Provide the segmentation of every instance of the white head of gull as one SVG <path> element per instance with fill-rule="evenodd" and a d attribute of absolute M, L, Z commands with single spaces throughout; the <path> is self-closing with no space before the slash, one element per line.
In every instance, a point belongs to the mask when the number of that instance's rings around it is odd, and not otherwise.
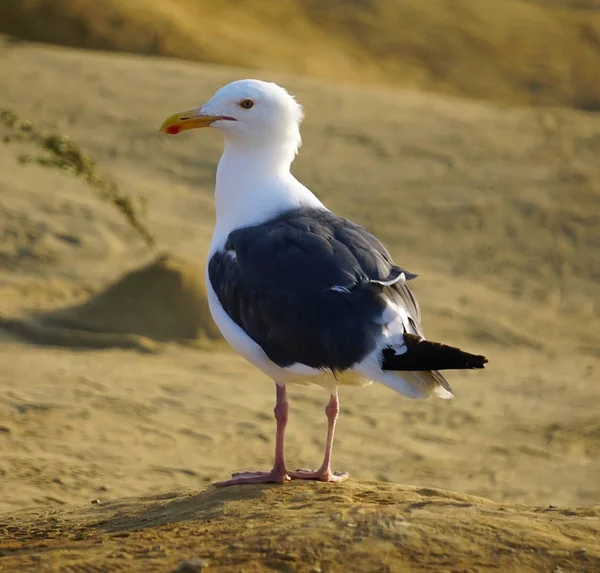
<path fill-rule="evenodd" d="M 303 118 L 303 109 L 286 90 L 276 84 L 255 80 L 240 80 L 221 87 L 206 105 L 169 117 L 163 130 L 171 134 L 188 129 L 209 126 L 224 135 L 224 152 L 218 165 L 215 191 L 216 211 L 216 227 L 213 248 L 233 230 L 240 227 L 260 223 L 283 211 L 303 205 L 323 207 L 321 202 L 290 173 L 290 166 L 301 144 L 300 125 Z"/>
<path fill-rule="evenodd" d="M 376 380 L 410 398 L 424 398 L 432 394 L 445 398 L 453 398 L 449 384 L 438 370 L 483 368 L 487 360 L 454 347 L 426 340 L 420 325 L 420 309 L 407 283 L 414 275 L 394 263 L 389 252 L 377 238 L 363 228 L 332 213 L 290 173 L 290 166 L 301 144 L 299 127 L 303 117 L 302 107 L 279 85 L 256 80 L 240 80 L 221 87 L 205 105 L 169 117 L 160 128 L 166 134 L 208 126 L 224 135 L 224 151 L 218 165 L 215 191 L 216 220 L 207 269 L 207 291 L 211 314 L 224 337 L 234 349 L 275 381 L 277 398 L 275 412 L 277 425 L 274 467 L 268 472 L 244 472 L 216 485 L 273 482 L 301 479 L 342 482 L 349 474 L 330 470 L 334 432 L 339 410 L 338 385 L 364 385 Z M 319 469 L 288 471 L 284 456 L 284 434 L 288 417 L 287 383 L 314 382 L 332 391 L 326 410 L 328 428 L 324 460 Z"/>

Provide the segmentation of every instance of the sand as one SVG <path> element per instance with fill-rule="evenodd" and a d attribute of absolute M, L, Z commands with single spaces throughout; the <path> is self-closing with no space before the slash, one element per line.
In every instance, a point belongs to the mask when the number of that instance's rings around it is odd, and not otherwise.
<path fill-rule="evenodd" d="M 204 101 L 216 88 L 248 71 L 143 57 L 105 54 L 5 42 L 0 45 L 0 107 L 34 123 L 36 129 L 66 134 L 83 146 L 122 193 L 147 206 L 142 219 L 156 239 L 158 252 L 151 250 L 120 212 L 80 176 L 34 159 L 45 152 L 34 142 L 14 139 L 14 130 L 0 126 L 0 378 L 0 525 L 0 569 L 96 571 L 124 570 L 117 553 L 132 554 L 143 546 L 157 555 L 127 561 L 127 570 L 168 571 L 188 556 L 207 558 L 215 570 L 237 571 L 246 554 L 249 570 L 335 571 L 335 556 L 348 555 L 366 570 L 485 570 L 500 564 L 520 570 L 598 571 L 597 503 L 600 498 L 599 352 L 600 246 L 600 119 L 593 114 L 566 110 L 513 108 L 411 92 L 354 87 L 263 73 L 289 87 L 305 105 L 304 147 L 294 170 L 331 208 L 369 227 L 387 243 L 399 263 L 420 276 L 415 282 L 428 336 L 486 354 L 491 361 L 485 372 L 450 374 L 457 400 L 412 402 L 381 386 L 344 391 L 333 469 L 350 471 L 353 481 L 341 488 L 311 484 L 215 493 L 208 485 L 236 470 L 266 468 L 272 460 L 272 384 L 219 341 L 204 307 L 203 267 L 213 223 L 212 185 L 221 143 L 215 133 L 201 132 L 166 138 L 156 131 L 165 116 Z M 317 466 L 323 453 L 326 395 L 320 388 L 292 388 L 288 456 L 291 467 Z M 302 558 L 303 543 L 291 534 L 304 524 L 314 524 L 315 553 Z M 276 522 L 260 554 L 255 531 L 240 526 L 245 515 L 258 525 Z M 402 545 L 404 513 L 417 532 Z M 335 505 L 341 513 L 358 526 L 336 526 Z M 461 493 L 428 493 L 432 487 Z M 351 545 L 355 530 L 365 541 Z"/>

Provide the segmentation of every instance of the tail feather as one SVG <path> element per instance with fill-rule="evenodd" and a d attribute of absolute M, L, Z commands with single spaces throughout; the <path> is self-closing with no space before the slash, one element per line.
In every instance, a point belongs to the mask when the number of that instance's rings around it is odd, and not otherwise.
<path fill-rule="evenodd" d="M 440 372 L 436 371 L 427 372 L 435 379 L 437 384 L 433 389 L 433 393 L 439 397 L 445 399 L 450 399 L 454 398 L 453 392 L 449 383 L 446 379 Z"/>
<path fill-rule="evenodd" d="M 414 399 L 422 399 L 426 398 L 432 394 L 444 399 L 452 399 L 454 395 L 448 383 L 440 373 L 435 371 L 415 371 L 411 372 L 403 371 L 396 372 L 390 371 L 384 371 L 376 367 L 371 369 L 364 364 L 363 371 L 366 376 L 383 384 L 405 396 Z"/>
<path fill-rule="evenodd" d="M 432 371 L 454 369 L 482 369 L 488 361 L 484 356 L 471 354 L 458 348 L 439 343 L 426 340 L 416 335 L 406 333 L 402 336 L 404 340 L 403 352 L 398 354 L 396 349 L 389 347 L 382 350 L 382 369 L 396 371 Z M 445 382 L 440 373 L 436 374 Z"/>
<path fill-rule="evenodd" d="M 484 356 L 471 354 L 450 346 L 425 340 L 418 335 L 405 332 L 403 336 L 404 345 L 400 346 L 390 347 L 375 351 L 356 368 L 365 379 L 379 382 L 410 398 L 417 399 L 426 398 L 432 394 L 444 399 L 452 399 L 454 395 L 448 382 L 438 370 L 483 368 L 487 361 Z"/>

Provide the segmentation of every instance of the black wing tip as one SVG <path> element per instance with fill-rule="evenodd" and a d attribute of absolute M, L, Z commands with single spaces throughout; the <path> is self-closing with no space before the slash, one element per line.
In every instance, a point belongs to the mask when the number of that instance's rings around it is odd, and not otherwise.
<path fill-rule="evenodd" d="M 404 268 L 397 265 L 393 265 L 393 269 L 400 274 L 404 273 L 405 277 L 405 280 L 408 281 L 416 279 L 420 275 L 411 272 Z"/>
<path fill-rule="evenodd" d="M 426 340 L 405 332 L 404 339 L 407 347 L 404 353 L 397 355 L 393 348 L 385 348 L 382 352 L 382 368 L 385 370 L 412 371 L 484 369 L 488 361 L 485 356 L 468 353 L 458 348 Z"/>
<path fill-rule="evenodd" d="M 486 364 L 488 363 L 488 359 L 482 355 L 469 355 L 466 368 L 471 369 L 484 369 Z"/>

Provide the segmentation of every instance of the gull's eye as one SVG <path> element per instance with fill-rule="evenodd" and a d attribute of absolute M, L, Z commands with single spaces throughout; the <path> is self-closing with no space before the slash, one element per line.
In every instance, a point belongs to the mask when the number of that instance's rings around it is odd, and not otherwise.
<path fill-rule="evenodd" d="M 245 100 L 241 100 L 238 105 L 242 108 L 245 109 L 250 109 L 254 106 L 254 102 L 250 99 L 243 99 Z"/>

